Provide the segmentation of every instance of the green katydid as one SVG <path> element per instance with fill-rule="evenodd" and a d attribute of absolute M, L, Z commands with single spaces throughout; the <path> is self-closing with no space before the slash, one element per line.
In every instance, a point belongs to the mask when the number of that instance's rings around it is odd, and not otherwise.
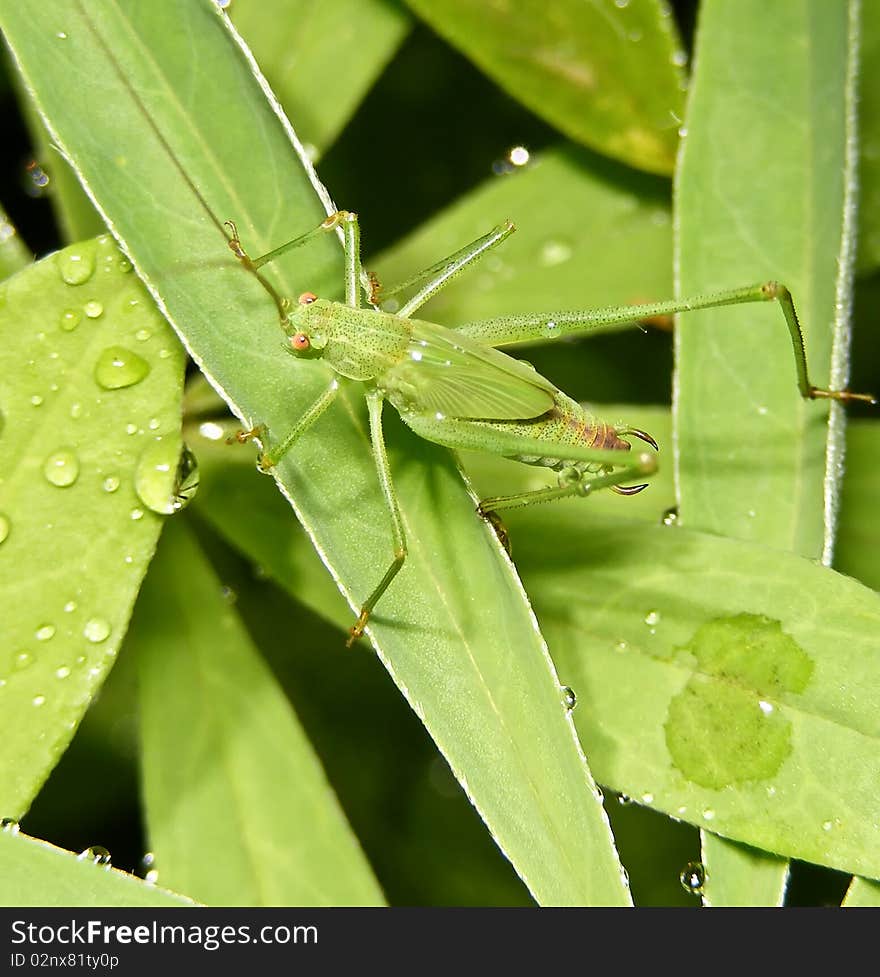
<path fill-rule="evenodd" d="M 659 303 L 544 314 L 515 315 L 448 328 L 410 317 L 415 311 L 454 277 L 514 231 L 511 222 L 502 225 L 395 288 L 386 291 L 361 265 L 358 216 L 339 210 L 314 229 L 253 260 L 248 256 L 231 221 L 229 248 L 271 294 L 279 310 L 288 350 L 297 357 L 321 359 L 333 369 L 335 378 L 290 433 L 270 445 L 264 424 L 237 435 L 239 442 L 256 439 L 261 443 L 260 469 L 270 470 L 335 400 L 341 381 L 361 382 L 365 388 L 373 453 L 381 489 L 390 516 L 394 559 L 363 605 L 348 638 L 349 646 L 363 634 L 371 612 L 407 559 L 406 540 L 383 438 L 381 412 L 386 399 L 398 410 L 403 421 L 422 438 L 451 448 L 479 450 L 558 472 L 558 486 L 482 501 L 477 510 L 484 518 L 504 509 L 578 495 L 585 496 L 605 487 L 627 496 L 647 488 L 647 483 L 625 485 L 634 478 L 646 478 L 656 471 L 656 455 L 649 451 L 630 452 L 633 436 L 659 450 L 652 436 L 636 428 L 615 428 L 590 413 L 525 363 L 500 352 L 496 347 L 529 340 L 558 338 L 607 325 L 720 306 L 776 300 L 782 309 L 793 345 L 799 393 L 806 399 L 826 398 L 875 402 L 871 396 L 815 387 L 809 379 L 803 338 L 790 291 L 777 281 Z M 321 233 L 342 230 L 345 267 L 345 303 L 322 299 L 307 291 L 294 303 L 282 297 L 258 271 L 263 265 Z M 420 285 L 395 314 L 378 309 L 379 300 Z"/>

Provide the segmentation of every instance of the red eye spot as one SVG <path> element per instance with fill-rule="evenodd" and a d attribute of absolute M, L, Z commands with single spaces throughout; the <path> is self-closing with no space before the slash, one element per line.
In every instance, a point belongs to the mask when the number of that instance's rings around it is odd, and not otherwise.
<path fill-rule="evenodd" d="M 309 349 L 310 345 L 309 337 L 303 333 L 298 333 L 290 338 L 290 343 L 294 350 L 301 351 Z"/>
<path fill-rule="evenodd" d="M 298 300 L 298 304 L 307 305 L 312 303 L 316 301 L 317 297 L 314 293 L 310 292 L 304 292 L 299 296 Z"/>

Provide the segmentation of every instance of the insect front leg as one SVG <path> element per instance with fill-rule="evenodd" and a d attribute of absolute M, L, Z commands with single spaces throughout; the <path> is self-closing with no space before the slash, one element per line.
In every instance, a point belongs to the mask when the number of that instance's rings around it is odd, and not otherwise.
<path fill-rule="evenodd" d="M 347 643 L 349 647 L 362 635 L 373 608 L 384 593 L 404 564 L 407 554 L 405 533 L 397 499 L 393 487 L 382 428 L 382 410 L 384 398 L 377 390 L 369 390 L 366 395 L 369 417 L 372 449 L 382 492 L 391 518 L 393 542 L 393 560 L 382 578 L 362 606 L 356 622 L 350 630 Z"/>
<path fill-rule="evenodd" d="M 266 425 L 260 424 L 247 431 L 242 431 L 227 440 L 227 444 L 235 441 L 242 443 L 252 440 L 258 440 L 262 448 L 258 461 L 258 468 L 265 473 L 274 467 L 294 444 L 315 422 L 335 400 L 339 387 L 339 382 L 335 377 L 324 392 L 305 413 L 293 429 L 276 445 L 268 447 L 268 429 Z"/>

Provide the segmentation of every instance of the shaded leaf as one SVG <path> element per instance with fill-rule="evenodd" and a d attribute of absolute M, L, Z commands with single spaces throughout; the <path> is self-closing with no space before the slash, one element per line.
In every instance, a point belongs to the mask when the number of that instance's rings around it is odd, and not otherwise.
<path fill-rule="evenodd" d="M 242 34 L 287 113 L 296 120 L 298 135 L 320 155 L 335 139 L 408 31 L 410 20 L 404 9 L 390 0 L 237 0 L 229 10 L 235 26 Z"/>
<path fill-rule="evenodd" d="M 639 4 L 583 3 L 572 0 L 559 0 L 551 5 L 533 0 L 520 0 L 515 5 L 474 3 L 467 0 L 407 0 L 410 6 L 439 33 L 456 46 L 514 96 L 568 136 L 592 148 L 650 172 L 671 174 L 675 156 L 678 127 L 683 114 L 684 61 L 668 6 L 653 0 Z"/>
<path fill-rule="evenodd" d="M 281 689 L 252 645 L 244 627 L 190 533 L 179 524 L 168 529 L 142 591 L 129 639 L 139 657 L 145 804 L 149 837 L 163 883 L 213 905 L 382 905 L 382 895 L 308 741 Z"/>

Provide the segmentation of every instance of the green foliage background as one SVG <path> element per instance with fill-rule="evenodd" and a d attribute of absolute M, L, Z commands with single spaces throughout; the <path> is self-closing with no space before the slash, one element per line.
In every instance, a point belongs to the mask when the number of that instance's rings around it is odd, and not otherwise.
<path fill-rule="evenodd" d="M 254 253 L 314 226 L 324 213 L 286 136 L 209 0 L 177 0 L 153 15 L 124 2 L 114 22 L 71 0 L 29 19 L 1 0 L 0 25 L 27 81 L 8 59 L 3 93 L 7 151 L 0 200 L 11 217 L 0 243 L 4 291 L 0 445 L 0 511 L 12 527 L 0 545 L 3 813 L 22 825 L 0 835 L 0 901 L 7 904 L 133 904 L 168 895 L 40 846 L 24 833 L 76 852 L 102 844 L 119 868 L 140 874 L 143 852 L 154 851 L 159 885 L 206 904 L 612 905 L 629 901 L 618 854 L 636 904 L 700 904 L 678 881 L 686 862 L 704 862 L 711 904 L 839 903 L 853 873 L 880 876 L 876 827 L 878 650 L 876 420 L 836 410 L 799 402 L 779 310 L 766 308 L 684 319 L 673 344 L 669 322 L 528 349 L 527 358 L 566 392 L 653 433 L 661 443 L 661 477 L 637 499 L 597 498 L 510 516 L 513 557 L 549 646 L 549 656 L 497 541 L 479 525 L 449 454 L 418 443 L 387 411 L 385 421 L 414 556 L 376 615 L 376 648 L 343 649 L 352 614 L 281 493 L 253 470 L 252 454 L 216 439 L 238 425 L 190 360 L 182 400 L 184 349 L 106 236 L 106 227 L 57 149 L 62 146 L 196 361 L 243 418 L 284 429 L 324 383 L 280 353 L 272 306 L 226 253 L 217 223 L 233 216 Z M 795 292 L 817 382 L 843 383 L 850 322 L 854 324 L 851 388 L 878 390 L 876 308 L 880 255 L 880 23 L 876 5 L 820 0 L 804 3 L 522 2 L 515 17 L 467 0 L 233 0 L 229 12 L 337 204 L 359 211 L 368 266 L 389 282 L 406 277 L 509 217 L 519 230 L 501 251 L 446 289 L 421 314 L 448 325 L 500 314 L 647 301 L 778 277 Z M 281 467 L 280 481 L 344 591 L 355 603 L 385 567 L 388 536 L 355 395 Z M 766 683 L 743 660 L 784 661 L 785 642 L 750 645 L 736 633 L 723 669 L 708 664 L 695 634 L 744 614 L 774 622 L 811 662 L 806 688 Z M 175 508 L 173 479 L 144 484 L 143 453 L 159 435 L 177 457 L 178 425 L 199 462 L 201 486 L 192 504 L 169 516 L 142 503 Z M 737 778 L 736 733 L 762 751 L 764 728 L 742 719 L 759 700 L 777 709 L 790 753 L 770 776 Z M 277 280 L 286 292 L 339 290 L 339 251 L 329 239 L 285 261 Z M 460 460 L 481 495 L 544 484 L 542 473 L 479 457 Z M 105 349 L 138 350 L 150 379 L 115 390 L 94 382 Z M 47 483 L 43 470 L 60 447 L 78 456 L 79 474 L 69 486 Z M 674 737 L 668 719 L 685 701 L 694 732 Z M 95 272 L 80 282 L 63 268 L 94 252 Z M 877 887 L 856 881 L 846 901 L 872 904 Z M 611 818 L 612 842 L 572 722 Z M 72 250 L 28 268 L 29 258 L 73 242 Z M 566 685 L 579 701 L 566 713 Z"/>

